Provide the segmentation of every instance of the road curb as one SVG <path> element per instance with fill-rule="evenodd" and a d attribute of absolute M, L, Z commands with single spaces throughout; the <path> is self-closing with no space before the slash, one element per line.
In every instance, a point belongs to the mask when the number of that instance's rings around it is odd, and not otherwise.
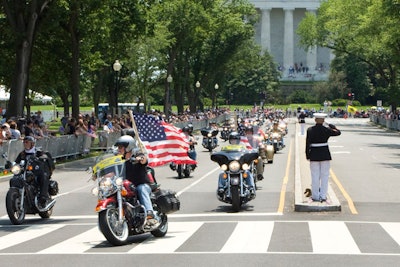
<path fill-rule="evenodd" d="M 318 202 L 314 202 L 308 203 L 309 197 L 306 197 L 304 193 L 306 189 L 311 187 L 311 174 L 309 166 L 309 162 L 306 158 L 305 153 L 305 136 L 299 136 L 299 125 L 296 121 L 295 134 L 295 199 L 295 211 L 302 212 L 310 212 L 333 211 L 341 211 L 341 205 L 332 187 L 330 181 L 328 187 L 328 198 L 331 202 L 329 205 L 325 202 L 322 203 Z"/>

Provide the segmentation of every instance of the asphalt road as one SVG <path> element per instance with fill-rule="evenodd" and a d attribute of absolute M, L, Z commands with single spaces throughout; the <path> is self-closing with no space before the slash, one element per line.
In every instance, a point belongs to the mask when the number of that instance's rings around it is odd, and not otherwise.
<path fill-rule="evenodd" d="M 256 199 L 246 204 L 239 213 L 232 212 L 230 205 L 218 201 L 215 194 L 219 169 L 216 163 L 210 161 L 210 155 L 201 145 L 197 146 L 199 165 L 190 178 L 177 179 L 177 175 L 166 166 L 156 168 L 156 177 L 162 188 L 177 191 L 181 201 L 181 210 L 169 216 L 169 230 L 167 236 L 158 240 L 147 234 L 130 238 L 129 245 L 118 247 L 110 246 L 97 228 L 97 217 L 94 211 L 97 199 L 90 194 L 93 184 L 85 170 L 89 163 L 79 162 L 57 169 L 53 177 L 59 182 L 60 192 L 52 217 L 46 221 L 37 216 L 28 216 L 25 225 L 13 226 L 8 219 L 5 208 L 5 196 L 8 189 L 8 179 L 0 180 L 0 217 L 0 266 L 28 265 L 33 266 L 113 266 L 127 264 L 161 266 L 268 266 L 343 266 L 397 266 L 400 255 L 400 202 L 399 157 L 400 137 L 398 132 L 388 132 L 370 124 L 364 119 L 327 119 L 342 130 L 342 136 L 333 138 L 329 142 L 333 158 L 331 165 L 331 183 L 342 206 L 342 212 L 294 212 L 294 162 L 296 156 L 294 147 L 295 121 L 289 123 L 289 133 L 286 137 L 286 148 L 275 155 L 273 164 L 267 164 L 263 181 L 259 182 Z M 312 119 L 307 119 L 307 124 L 312 125 Z M 349 200 L 354 204 L 354 208 L 349 207 Z"/>

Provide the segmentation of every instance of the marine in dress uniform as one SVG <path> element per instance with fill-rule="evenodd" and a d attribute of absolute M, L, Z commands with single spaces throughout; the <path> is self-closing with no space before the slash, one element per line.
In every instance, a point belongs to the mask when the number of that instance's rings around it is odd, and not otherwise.
<path fill-rule="evenodd" d="M 342 132 L 330 123 L 327 128 L 323 124 L 327 115 L 323 113 L 314 113 L 315 120 L 316 124 L 314 126 L 307 128 L 306 143 L 306 157 L 310 162 L 310 166 L 312 182 L 312 194 L 311 201 L 320 201 L 322 202 L 327 201 L 327 194 L 329 173 L 331 157 L 328 144 L 329 137 L 334 136 L 339 136 Z"/>

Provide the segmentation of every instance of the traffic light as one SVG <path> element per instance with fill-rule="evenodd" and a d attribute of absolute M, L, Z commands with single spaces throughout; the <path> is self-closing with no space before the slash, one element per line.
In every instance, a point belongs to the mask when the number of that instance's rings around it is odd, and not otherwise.
<path fill-rule="evenodd" d="M 350 101 L 352 97 L 352 93 L 350 91 L 348 94 L 348 98 Z"/>
<path fill-rule="evenodd" d="M 355 98 L 355 94 L 353 92 L 351 95 L 351 100 L 354 100 Z"/>

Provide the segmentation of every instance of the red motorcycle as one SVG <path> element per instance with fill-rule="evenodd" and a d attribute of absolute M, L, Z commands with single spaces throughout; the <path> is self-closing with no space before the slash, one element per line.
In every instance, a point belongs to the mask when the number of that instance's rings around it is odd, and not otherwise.
<path fill-rule="evenodd" d="M 168 228 L 168 218 L 166 214 L 179 210 L 180 206 L 179 200 L 173 192 L 166 190 L 162 190 L 155 185 L 151 197 L 156 220 L 148 220 L 146 210 L 139 202 L 135 187 L 129 180 L 123 179 L 124 167 L 124 161 L 121 156 L 115 156 L 111 155 L 106 157 L 98 162 L 92 169 L 92 178 L 97 181 L 97 186 L 91 192 L 98 197 L 98 202 L 95 210 L 98 214 L 98 222 L 99 228 L 102 233 L 109 242 L 114 245 L 123 245 L 127 243 L 129 236 L 141 234 L 149 232 L 156 237 L 162 237 L 166 235 Z M 154 175 L 154 172 L 149 168 L 148 175 Z"/>

